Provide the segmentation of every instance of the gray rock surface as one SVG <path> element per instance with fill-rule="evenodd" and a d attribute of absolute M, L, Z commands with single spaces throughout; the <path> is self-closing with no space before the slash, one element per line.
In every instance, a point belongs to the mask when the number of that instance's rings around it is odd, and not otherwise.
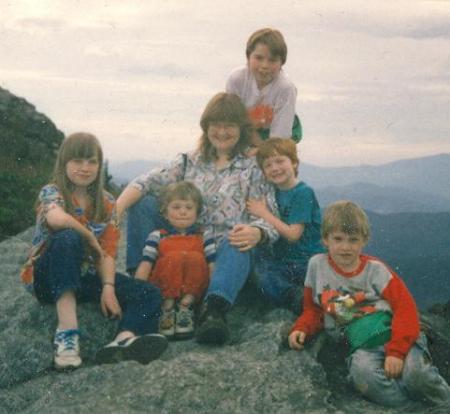
<path fill-rule="evenodd" d="M 305 352 L 297 353 L 280 346 L 280 329 L 295 316 L 285 310 L 269 308 L 249 291 L 245 292 L 240 301 L 229 314 L 232 337 L 230 344 L 222 347 L 209 347 L 190 341 L 172 342 L 162 358 L 146 366 L 133 362 L 99 366 L 94 364 L 94 356 L 97 349 L 109 341 L 114 335 L 115 323 L 103 318 L 97 305 L 84 304 L 79 307 L 79 316 L 82 333 L 82 355 L 84 363 L 80 369 L 69 373 L 58 373 L 51 369 L 52 357 L 51 340 L 55 325 L 54 307 L 40 305 L 22 287 L 18 278 L 19 268 L 25 258 L 31 234 L 30 230 L 0 243 L 2 289 L 0 295 L 0 413 L 104 413 L 213 413 L 393 413 L 397 411 L 379 407 L 359 397 L 346 385 L 344 364 L 339 359 L 339 350 L 330 345 L 325 345 L 319 354 L 320 339 Z M 438 328 L 436 343 L 449 347 L 449 321 L 430 314 L 430 324 Z M 448 358 L 443 347 L 442 363 L 448 377 Z M 120 250 L 119 269 L 123 267 L 123 249 Z M 421 405 L 416 412 L 425 412 Z"/>

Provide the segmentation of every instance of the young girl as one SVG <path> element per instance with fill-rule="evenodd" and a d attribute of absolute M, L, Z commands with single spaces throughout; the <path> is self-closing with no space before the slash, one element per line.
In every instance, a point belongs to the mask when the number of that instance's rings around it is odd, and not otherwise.
<path fill-rule="evenodd" d="M 36 228 L 30 258 L 22 274 L 23 281 L 32 287 L 39 303 L 56 303 L 57 327 L 54 339 L 54 365 L 56 369 L 77 368 L 81 363 L 79 348 L 79 331 L 76 311 L 77 301 L 91 301 L 100 302 L 102 312 L 107 317 L 120 319 L 117 336 L 113 341 L 97 353 L 97 362 L 104 363 L 132 359 L 146 364 L 160 355 L 168 345 L 165 337 L 150 332 L 156 332 L 161 302 L 159 291 L 148 283 L 133 280 L 115 272 L 115 258 L 120 233 L 114 222 L 115 200 L 103 188 L 102 172 L 103 158 L 102 150 L 96 137 L 87 133 L 75 133 L 64 140 L 59 150 L 51 183 L 42 188 L 38 200 Z"/>
<path fill-rule="evenodd" d="M 208 286 L 209 276 L 213 269 L 213 262 L 215 258 L 215 243 L 209 232 L 203 233 L 199 227 L 195 225 L 202 206 L 202 197 L 200 192 L 194 184 L 185 181 L 181 181 L 167 186 L 160 199 L 161 213 L 170 225 L 168 229 L 155 230 L 148 236 L 143 253 L 143 258 L 137 269 L 135 277 L 143 280 L 148 280 L 160 288 L 164 299 L 162 316 L 160 320 L 160 333 L 167 337 L 190 338 L 194 332 L 194 315 L 193 306 L 203 295 Z"/>

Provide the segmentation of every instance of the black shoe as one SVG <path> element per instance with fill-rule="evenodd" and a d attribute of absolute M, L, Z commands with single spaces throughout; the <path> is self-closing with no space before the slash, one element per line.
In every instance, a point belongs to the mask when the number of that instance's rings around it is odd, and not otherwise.
<path fill-rule="evenodd" d="M 211 295 L 207 298 L 207 302 L 203 306 L 199 318 L 195 335 L 197 342 L 202 343 L 221 345 L 227 341 L 229 337 L 229 331 L 224 313 L 230 308 L 230 304 L 226 300 L 219 296 L 215 295 Z"/>
<path fill-rule="evenodd" d="M 141 336 L 132 337 L 119 341 L 114 341 L 109 344 L 98 351 L 96 355 L 96 360 L 98 364 L 115 363 L 128 360 L 133 360 L 143 364 L 147 364 L 153 360 L 158 358 L 166 349 L 168 345 L 168 342 L 165 336 L 158 334 L 149 334 Z"/>

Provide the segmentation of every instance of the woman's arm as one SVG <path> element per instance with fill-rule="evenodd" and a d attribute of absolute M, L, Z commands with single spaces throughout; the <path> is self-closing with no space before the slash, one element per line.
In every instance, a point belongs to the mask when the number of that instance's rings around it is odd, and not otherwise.
<path fill-rule="evenodd" d="M 183 154 L 179 154 L 176 159 L 164 167 L 156 168 L 151 171 L 136 178 L 127 186 L 117 200 L 116 205 L 116 209 L 119 220 L 127 209 L 141 199 L 146 194 L 150 193 L 156 196 L 158 196 L 162 188 L 169 184 L 183 179 L 185 172 L 185 164 Z M 188 164 L 190 163 L 189 156 L 188 158 Z"/>
<path fill-rule="evenodd" d="M 116 210 L 119 221 L 122 217 L 124 213 L 129 207 L 133 205 L 142 198 L 143 194 L 141 191 L 136 188 L 131 186 L 127 186 L 120 195 L 117 200 L 116 205 Z"/>

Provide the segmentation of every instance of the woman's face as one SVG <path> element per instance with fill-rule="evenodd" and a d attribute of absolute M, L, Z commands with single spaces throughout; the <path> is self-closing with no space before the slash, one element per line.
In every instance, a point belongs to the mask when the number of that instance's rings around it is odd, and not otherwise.
<path fill-rule="evenodd" d="M 210 122 L 207 131 L 207 135 L 211 145 L 215 148 L 218 155 L 223 154 L 230 154 L 231 152 L 239 141 L 240 137 L 240 129 L 238 124 L 231 122 Z"/>

